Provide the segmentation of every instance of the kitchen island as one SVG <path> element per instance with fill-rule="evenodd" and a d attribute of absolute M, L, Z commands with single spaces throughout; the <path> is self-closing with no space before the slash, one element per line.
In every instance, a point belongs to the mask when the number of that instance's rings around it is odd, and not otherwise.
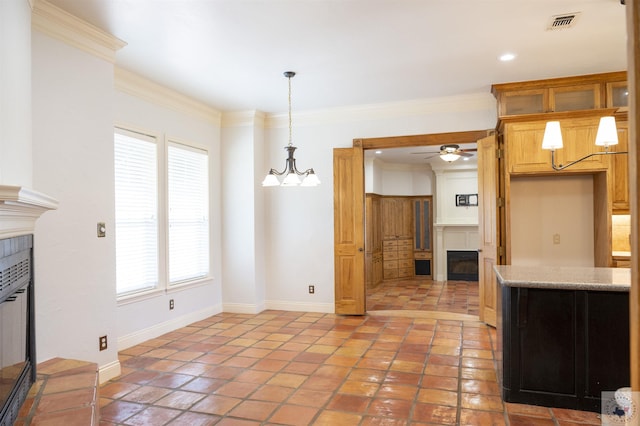
<path fill-rule="evenodd" d="M 629 309 L 630 270 L 626 268 L 554 267 L 500 265 L 494 267 L 498 283 L 497 344 L 497 368 L 504 401 L 529 404 L 601 412 L 601 391 L 614 391 L 630 384 Z"/>

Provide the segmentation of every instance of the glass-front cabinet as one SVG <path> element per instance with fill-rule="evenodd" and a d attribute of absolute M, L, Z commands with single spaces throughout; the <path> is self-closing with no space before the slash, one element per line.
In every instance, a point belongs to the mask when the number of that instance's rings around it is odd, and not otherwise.
<path fill-rule="evenodd" d="M 432 196 L 413 198 L 414 234 L 414 253 L 415 273 L 416 277 L 423 277 L 428 278 L 432 277 L 432 263 L 433 259 L 432 252 Z"/>

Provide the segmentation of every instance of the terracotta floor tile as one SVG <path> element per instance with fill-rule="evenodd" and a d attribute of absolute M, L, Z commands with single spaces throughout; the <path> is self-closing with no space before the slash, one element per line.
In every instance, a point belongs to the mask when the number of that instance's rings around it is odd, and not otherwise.
<path fill-rule="evenodd" d="M 251 394 L 250 398 L 254 400 L 276 402 L 283 402 L 294 392 L 293 388 L 281 386 L 271 385 L 263 385 Z"/>
<path fill-rule="evenodd" d="M 465 393 L 461 393 L 461 407 L 476 410 L 497 411 L 504 412 L 504 408 L 502 400 L 499 396 L 492 396 L 475 394 Z"/>
<path fill-rule="evenodd" d="M 555 426 L 556 422 L 549 418 L 531 417 L 522 415 L 510 414 L 508 416 L 510 426 Z"/>
<path fill-rule="evenodd" d="M 229 412 L 230 416 L 253 420 L 264 421 L 273 413 L 278 406 L 278 404 L 270 402 L 262 401 L 245 400 L 241 402 Z"/>
<path fill-rule="evenodd" d="M 166 408 L 152 406 L 147 408 L 146 408 L 128 419 L 127 418 L 126 425 L 137 426 L 164 425 L 182 413 L 180 411 Z"/>
<path fill-rule="evenodd" d="M 288 402 L 297 405 L 316 407 L 318 408 L 323 406 L 333 395 L 333 393 L 328 391 L 318 391 L 303 389 L 299 389 L 294 391 L 294 392 L 288 400 Z M 292 391 L 291 388 L 287 390 Z"/>
<path fill-rule="evenodd" d="M 37 415 L 79 407 L 78 406 L 78 401 L 92 401 L 93 399 L 94 389 L 82 389 L 72 391 L 46 395 L 42 396 L 35 410 Z"/>
<path fill-rule="evenodd" d="M 83 407 L 83 408 L 43 414 L 35 416 L 29 424 L 35 426 L 52 426 L 56 425 L 75 426 L 83 426 L 91 423 L 94 412 L 94 407 Z M 15 426 L 19 424 L 14 423 Z"/>
<path fill-rule="evenodd" d="M 454 407 L 430 404 L 416 403 L 414 409 L 412 420 L 431 424 L 448 425 L 455 425 L 457 421 L 456 417 L 457 415 L 457 409 Z"/>
<path fill-rule="evenodd" d="M 374 416 L 387 417 L 405 419 L 409 419 L 412 406 L 412 401 L 387 398 L 375 398 L 370 404 L 367 410 L 367 414 Z"/>
<path fill-rule="evenodd" d="M 99 401 L 102 417 L 101 426 L 122 426 L 152 421 L 175 426 L 232 426 L 315 425 L 348 426 L 505 425 L 511 417 L 511 426 L 554 422 L 558 426 L 594 424 L 597 414 L 515 404 L 503 404 L 495 372 L 494 347 L 496 343 L 495 330 L 478 321 L 452 317 L 451 311 L 477 316 L 478 300 L 477 283 L 455 282 L 439 283 L 428 280 L 397 280 L 384 286 L 384 297 L 372 293 L 367 301 L 392 306 L 396 309 L 415 309 L 411 314 L 374 312 L 358 316 L 268 310 L 256 315 L 225 313 L 214 316 L 120 352 L 122 376 L 103 385 Z M 48 368 L 58 368 L 53 361 Z"/>
<path fill-rule="evenodd" d="M 459 424 L 464 425 L 479 425 L 504 426 L 508 425 L 505 419 L 505 415 L 501 412 L 479 411 L 478 410 L 462 409 L 460 412 L 460 419 Z M 511 426 L 517 426 L 513 423 L 510 423 Z"/>
<path fill-rule="evenodd" d="M 458 393 L 450 391 L 435 389 L 421 389 L 418 393 L 417 399 L 419 402 L 433 404 L 450 406 L 455 407 L 458 405 Z"/>
<path fill-rule="evenodd" d="M 313 422 L 313 426 L 324 426 L 353 425 L 357 425 L 362 420 L 362 416 L 354 414 L 334 411 L 326 410 L 319 414 L 318 418 Z"/>
<path fill-rule="evenodd" d="M 221 416 L 226 414 L 230 410 L 243 401 L 241 399 L 215 395 L 210 395 L 194 405 L 191 409 L 191 411 L 219 415 Z"/>

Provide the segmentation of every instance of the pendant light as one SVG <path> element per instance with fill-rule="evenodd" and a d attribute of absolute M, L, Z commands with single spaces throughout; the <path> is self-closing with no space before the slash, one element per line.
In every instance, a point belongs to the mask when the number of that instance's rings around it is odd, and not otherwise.
<path fill-rule="evenodd" d="M 282 171 L 278 171 L 272 168 L 262 182 L 262 186 L 316 186 L 321 184 L 312 167 L 302 172 L 298 171 L 294 154 L 296 147 L 292 145 L 292 124 L 291 101 L 291 78 L 295 76 L 295 72 L 291 71 L 287 71 L 283 74 L 288 80 L 288 106 L 289 110 L 288 114 L 289 122 L 289 142 L 285 149 L 288 154 L 285 165 L 285 167 Z M 281 184 L 277 176 L 285 176 Z M 301 181 L 299 176 L 304 176 L 304 179 Z"/>

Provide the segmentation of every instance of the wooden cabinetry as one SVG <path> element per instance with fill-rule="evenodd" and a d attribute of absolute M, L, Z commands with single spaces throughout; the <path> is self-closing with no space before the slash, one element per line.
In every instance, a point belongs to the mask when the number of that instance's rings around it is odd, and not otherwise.
<path fill-rule="evenodd" d="M 413 228 L 414 250 L 415 274 L 427 278 L 432 276 L 432 197 L 412 198 L 413 208 Z"/>
<path fill-rule="evenodd" d="M 628 180 L 629 156 L 622 154 L 611 156 L 610 165 L 612 176 L 612 184 L 611 193 L 613 214 L 629 214 L 629 184 Z M 611 151 L 628 151 L 628 122 L 625 121 L 617 123 L 619 144 L 613 147 Z"/>
<path fill-rule="evenodd" d="M 382 215 L 383 219 L 382 224 L 382 235 L 383 240 L 406 238 L 412 238 L 412 205 L 409 197 L 381 197 L 381 203 Z"/>
<path fill-rule="evenodd" d="M 366 194 L 365 201 L 365 281 L 367 288 L 373 288 L 380 284 L 383 278 L 382 238 L 381 219 L 381 196 L 374 194 Z"/>
<path fill-rule="evenodd" d="M 400 238 L 398 239 L 383 240 L 383 278 L 388 279 L 413 277 L 413 260 L 412 239 Z"/>
<path fill-rule="evenodd" d="M 615 72 L 582 76 L 512 83 L 496 84 L 492 86 L 492 91 L 498 101 L 498 113 L 500 117 L 534 114 L 598 109 L 608 107 L 620 107 L 625 106 L 626 72 Z"/>
<path fill-rule="evenodd" d="M 542 141 L 545 129 L 546 121 L 542 120 L 534 121 L 508 120 L 502 122 L 506 145 L 505 150 L 507 173 L 558 173 L 551 167 L 551 151 L 542 149 Z M 565 164 L 601 150 L 594 143 L 599 121 L 599 115 L 589 117 L 568 118 L 560 121 L 562 132 L 564 147 L 555 151 L 555 165 Z M 610 162 L 606 156 L 596 155 L 578 163 L 572 166 L 568 172 L 573 172 L 577 170 L 606 170 Z"/>

